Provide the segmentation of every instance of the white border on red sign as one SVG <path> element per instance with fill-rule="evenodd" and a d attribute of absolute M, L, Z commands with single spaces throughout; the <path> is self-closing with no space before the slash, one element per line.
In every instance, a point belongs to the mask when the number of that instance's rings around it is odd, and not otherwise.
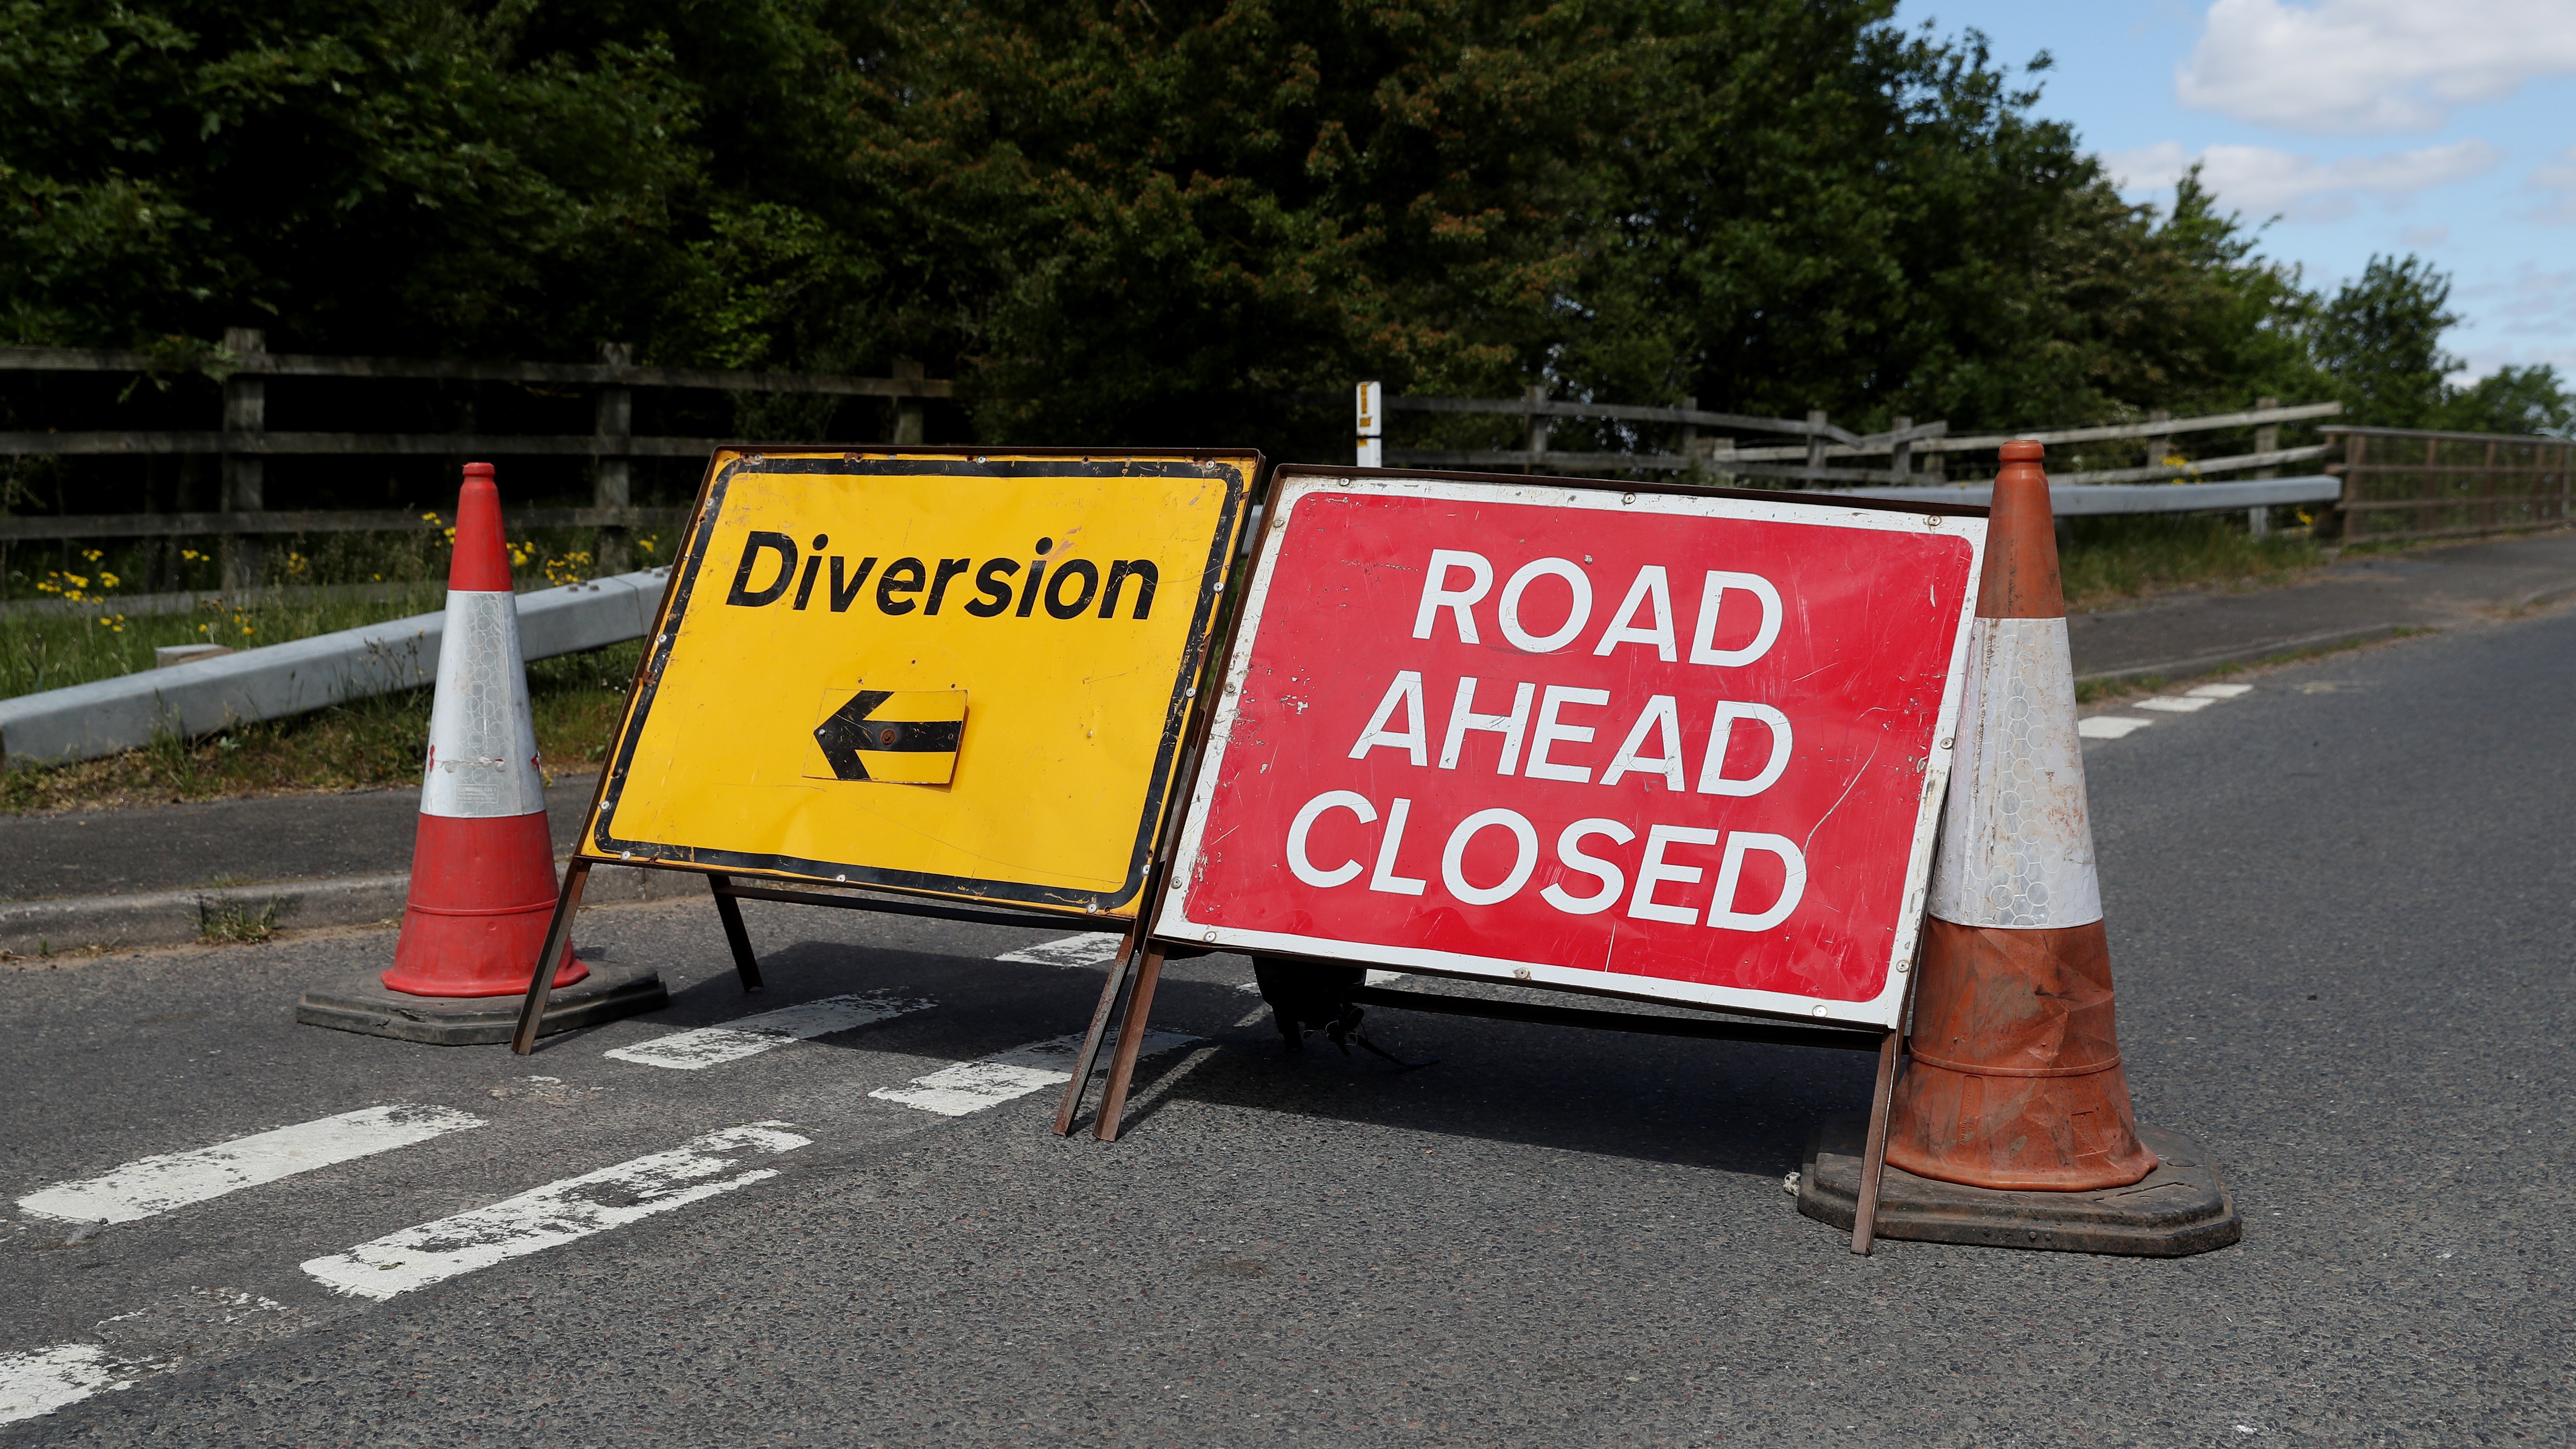
<path fill-rule="evenodd" d="M 1719 1008 L 1892 1028 L 1900 1024 L 1927 897 L 1932 854 L 1953 753 L 1962 680 L 1987 540 L 1986 518 L 1845 507 L 1809 498 L 1795 501 L 1460 480 L 1372 470 L 1345 474 L 1298 474 L 1282 483 L 1274 512 L 1261 523 L 1261 541 L 1233 653 L 1192 790 L 1169 884 L 1151 934 L 1161 939 L 1242 951 L 1266 951 Z M 1853 1002 L 1576 969 L 1476 955 L 1217 926 L 1188 918 L 1185 891 L 1192 876 L 1288 519 L 1300 499 L 1321 493 L 1370 494 L 1781 523 L 1872 531 L 1945 534 L 1969 539 L 1972 555 L 1908 860 L 1906 883 L 1886 984 L 1877 999 Z"/>

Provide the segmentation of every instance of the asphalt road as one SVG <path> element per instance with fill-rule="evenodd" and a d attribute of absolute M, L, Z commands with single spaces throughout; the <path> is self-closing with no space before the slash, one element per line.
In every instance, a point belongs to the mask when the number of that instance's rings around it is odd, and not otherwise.
<path fill-rule="evenodd" d="M 2567 1444 L 2571 1436 L 2569 1133 L 2576 910 L 2576 611 L 2421 638 L 2251 677 L 2253 692 L 2087 748 L 2127 1063 L 2142 1117 L 2192 1135 L 2223 1165 L 2248 1225 L 2242 1244 L 2189 1260 L 2149 1261 L 1893 1243 L 1860 1260 L 1780 1189 L 1812 1122 L 1863 1104 L 1866 1057 L 1382 1014 L 1379 1039 L 1440 1065 L 1407 1074 L 1326 1050 L 1283 1057 L 1234 957 L 1177 965 L 1156 1025 L 1200 1040 L 1156 1054 L 1130 1134 L 1115 1146 L 1051 1136 L 1052 1087 L 1007 1096 L 1012 1049 L 1079 1029 L 1098 970 L 991 960 L 1045 934 L 752 906 L 773 990 L 748 1004 L 732 984 L 711 910 L 694 900 L 595 912 L 583 937 L 609 960 L 652 962 L 675 986 L 667 1011 L 548 1042 L 536 1057 L 396 1044 L 289 1024 L 300 987 L 384 962 L 392 938 L 353 930 L 254 948 L 182 948 L 1 975 L 4 1197 L 356 1108 L 400 1103 L 482 1123 L 94 1231 L 14 1210 L 0 1229 L 0 1372 L 44 1360 L 102 1391 L 0 1429 L 0 1444 L 1496 1444 Z M 685 1070 L 621 1057 L 681 1030 L 851 992 L 876 998 L 881 1020 Z M 639 1158 L 522 1213 L 537 1235 L 575 1219 L 614 1226 L 397 1293 L 388 1286 L 476 1236 L 456 1228 L 360 1246 Z M 389 1295 L 335 1294 L 305 1264 Z"/>

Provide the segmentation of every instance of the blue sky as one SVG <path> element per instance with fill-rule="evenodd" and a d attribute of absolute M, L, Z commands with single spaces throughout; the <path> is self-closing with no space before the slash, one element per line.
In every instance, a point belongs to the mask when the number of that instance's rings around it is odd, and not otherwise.
<path fill-rule="evenodd" d="M 2576 379 L 2576 0 L 1900 0 L 1898 23 L 1954 36 L 1971 27 L 1990 37 L 1995 61 L 2016 71 L 2043 49 L 2054 58 L 2037 110 L 2075 125 L 2085 146 L 2105 159 L 2131 199 L 2170 203 L 2172 177 L 2195 158 L 2225 206 L 2261 223 L 2264 254 L 2303 266 L 2308 285 L 2327 289 L 2359 273 L 2373 254 L 2420 254 L 2455 277 L 2452 307 L 2467 320 L 2444 340 L 2475 377 L 2504 364 L 2550 363 Z"/>

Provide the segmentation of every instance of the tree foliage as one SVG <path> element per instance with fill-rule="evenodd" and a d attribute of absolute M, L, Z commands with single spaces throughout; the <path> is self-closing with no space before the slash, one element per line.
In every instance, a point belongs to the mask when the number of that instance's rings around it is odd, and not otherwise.
<path fill-rule="evenodd" d="M 2469 415 L 2564 421 L 2567 403 L 2547 369 L 2446 392 L 2444 280 L 2417 260 L 2382 263 L 2332 300 L 2313 297 L 2190 177 L 2167 214 L 2132 205 L 1976 36 L 1898 29 L 1888 0 L 864 0 L 260 0 L 7 0 L 0 7 L 0 329 L 18 343 L 130 346 L 263 324 L 277 349 L 584 358 L 610 339 L 666 363 L 871 370 L 908 355 L 973 386 L 981 436 L 1051 442 L 1266 440 L 1279 429 L 1278 394 L 1377 377 L 1400 390 L 1503 395 L 1537 381 L 1564 395 L 1880 422 L 1898 413 L 1985 428 L 2338 393 L 2375 422 Z"/>

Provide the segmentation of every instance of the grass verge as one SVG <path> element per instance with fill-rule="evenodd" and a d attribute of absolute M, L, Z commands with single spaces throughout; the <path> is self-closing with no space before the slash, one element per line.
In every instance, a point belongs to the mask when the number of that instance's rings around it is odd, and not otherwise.
<path fill-rule="evenodd" d="M 0 614 L 0 697 L 12 697 L 151 670 L 159 646 L 210 643 L 246 650 L 440 610 L 444 587 L 420 583 L 382 601 L 356 600 L 202 608 L 190 614 L 130 615 L 119 612 L 113 596 L 80 600 L 89 607 L 79 614 L 24 612 Z"/>
<path fill-rule="evenodd" d="M 103 759 L 53 767 L 0 770 L 0 813 L 137 805 L 418 785 L 433 691 L 424 689 L 358 700 L 291 718 L 250 724 L 192 742 L 166 736 L 152 745 Z M 527 665 L 532 710 L 542 759 L 549 774 L 582 773 L 597 768 L 621 714 L 643 644 L 632 642 Z"/>
<path fill-rule="evenodd" d="M 2075 610 L 2097 609 L 2160 592 L 2197 588 L 2242 589 L 2286 584 L 2329 561 L 2323 549 L 2306 533 L 2277 532 L 2267 538 L 2253 538 L 2239 514 L 2150 514 L 2088 517 L 2069 519 L 2071 540 L 2061 550 L 2061 576 L 2068 606 Z"/>

